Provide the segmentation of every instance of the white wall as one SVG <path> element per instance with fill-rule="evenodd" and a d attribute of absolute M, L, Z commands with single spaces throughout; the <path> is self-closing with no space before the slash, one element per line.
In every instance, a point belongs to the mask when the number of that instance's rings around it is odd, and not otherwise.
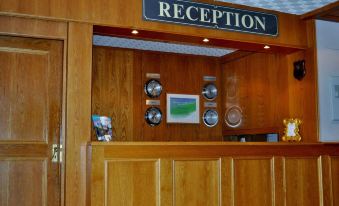
<path fill-rule="evenodd" d="M 319 115 L 320 141 L 325 142 L 329 142 L 334 141 L 339 142 L 339 117 L 335 117 L 339 115 L 339 94 L 335 92 L 334 85 L 339 85 L 339 23 L 316 20 L 316 24 L 317 38 L 318 60 L 318 75 L 319 109 Z"/>

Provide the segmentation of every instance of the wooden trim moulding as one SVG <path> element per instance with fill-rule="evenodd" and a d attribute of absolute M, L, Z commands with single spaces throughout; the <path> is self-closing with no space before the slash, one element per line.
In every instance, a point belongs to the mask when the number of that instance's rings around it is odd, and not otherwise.
<path fill-rule="evenodd" d="M 213 142 L 148 142 L 113 142 L 109 143 L 93 142 L 89 144 L 89 148 L 102 148 L 105 150 L 104 155 L 105 157 L 116 158 L 157 158 L 190 157 L 202 157 L 215 158 L 223 156 L 302 156 L 315 156 L 324 155 L 339 156 L 339 143 L 252 143 L 245 143 Z"/>
<path fill-rule="evenodd" d="M 329 4 L 315 10 L 309 12 L 302 15 L 300 16 L 301 20 L 305 20 L 314 19 L 320 18 L 328 14 L 333 11 L 338 10 L 339 10 L 339 1 L 335 1 L 335 2 Z"/>

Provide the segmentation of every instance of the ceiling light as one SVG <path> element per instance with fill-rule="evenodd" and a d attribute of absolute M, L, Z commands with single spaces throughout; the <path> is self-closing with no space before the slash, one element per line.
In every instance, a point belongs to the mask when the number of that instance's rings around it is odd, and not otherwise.
<path fill-rule="evenodd" d="M 209 39 L 205 38 L 203 40 L 204 43 L 208 43 L 209 41 Z"/>
<path fill-rule="evenodd" d="M 135 35 L 139 33 L 137 30 L 132 30 L 131 33 Z"/>
<path fill-rule="evenodd" d="M 265 44 L 264 49 L 270 49 L 270 46 L 266 45 Z"/>

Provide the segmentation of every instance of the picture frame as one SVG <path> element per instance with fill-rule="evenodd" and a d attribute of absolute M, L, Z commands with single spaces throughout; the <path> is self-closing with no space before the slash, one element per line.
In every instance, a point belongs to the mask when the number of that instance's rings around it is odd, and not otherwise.
<path fill-rule="evenodd" d="M 194 124 L 199 124 L 200 122 L 200 114 L 199 95 L 195 95 L 175 94 L 167 94 L 167 119 L 166 117 L 167 123 L 173 123 Z"/>
<path fill-rule="evenodd" d="M 301 137 L 299 133 L 300 130 L 299 127 L 302 123 L 303 122 L 299 119 L 295 118 L 296 119 L 291 118 L 289 119 L 284 119 L 283 122 L 285 126 L 284 136 L 282 138 L 283 141 L 288 142 L 299 142 L 301 141 Z"/>

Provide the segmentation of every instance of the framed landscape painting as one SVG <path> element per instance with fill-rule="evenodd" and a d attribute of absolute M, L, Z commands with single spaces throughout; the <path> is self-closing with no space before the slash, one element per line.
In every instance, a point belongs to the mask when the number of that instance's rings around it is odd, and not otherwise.
<path fill-rule="evenodd" d="M 167 94 L 167 123 L 185 123 L 198 124 L 200 123 L 199 102 L 199 95 L 193 95 L 173 94 Z"/>

